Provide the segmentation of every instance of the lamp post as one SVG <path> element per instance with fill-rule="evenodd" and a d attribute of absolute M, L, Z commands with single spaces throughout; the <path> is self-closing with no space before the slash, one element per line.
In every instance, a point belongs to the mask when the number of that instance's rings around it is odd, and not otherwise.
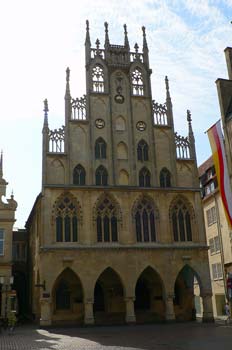
<path fill-rule="evenodd" d="M 5 294 L 4 314 L 4 320 L 6 323 L 7 318 L 8 300 L 8 294 L 11 290 L 11 285 L 12 285 L 14 281 L 14 277 L 12 276 L 0 276 L 0 285 L 2 286 L 2 290 L 1 291 L 2 295 Z"/>

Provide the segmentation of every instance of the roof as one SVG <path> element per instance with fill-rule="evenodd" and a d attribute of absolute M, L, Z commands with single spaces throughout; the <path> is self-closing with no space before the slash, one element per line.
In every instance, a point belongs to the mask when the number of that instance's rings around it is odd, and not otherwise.
<path fill-rule="evenodd" d="M 203 174 L 205 174 L 207 170 L 208 170 L 214 165 L 213 162 L 213 158 L 212 156 L 210 157 L 203 163 L 198 167 L 198 172 L 200 178 Z"/>

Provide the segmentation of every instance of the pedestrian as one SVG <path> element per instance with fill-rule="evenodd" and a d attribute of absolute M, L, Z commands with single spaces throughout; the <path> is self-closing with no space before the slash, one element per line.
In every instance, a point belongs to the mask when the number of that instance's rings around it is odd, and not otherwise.
<path fill-rule="evenodd" d="M 225 312 L 226 316 L 225 323 L 227 323 L 225 324 L 230 323 L 230 318 L 231 316 L 229 303 L 227 302 L 226 301 L 225 308 Z"/>

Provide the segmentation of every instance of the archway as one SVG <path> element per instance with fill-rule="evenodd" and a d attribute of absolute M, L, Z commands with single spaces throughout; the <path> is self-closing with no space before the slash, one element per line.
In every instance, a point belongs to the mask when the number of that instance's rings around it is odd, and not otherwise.
<path fill-rule="evenodd" d="M 147 267 L 142 273 L 138 279 L 136 284 L 135 291 L 135 295 L 136 299 L 134 304 L 135 308 L 136 322 L 139 323 L 145 323 L 152 322 L 161 321 L 165 319 L 165 309 L 163 285 L 162 281 L 160 277 L 157 272 L 150 267 Z"/>
<path fill-rule="evenodd" d="M 93 306 L 95 321 L 96 324 L 121 324 L 125 322 L 125 307 L 123 287 L 120 279 L 117 273 L 111 268 L 107 268 L 107 269 L 103 271 L 96 282 L 94 290 L 94 306 Z"/>
<path fill-rule="evenodd" d="M 189 321 L 196 320 L 196 314 L 202 314 L 202 303 L 200 295 L 201 285 L 200 279 L 196 273 L 189 265 L 185 265 L 179 273 L 176 279 L 174 287 L 174 297 L 173 301 L 174 305 L 175 317 L 177 321 Z"/>
<path fill-rule="evenodd" d="M 59 275 L 54 285 L 52 293 L 53 308 L 52 319 L 53 324 L 82 324 L 84 317 L 83 291 L 80 279 L 78 277 L 71 269 L 67 268 Z"/>

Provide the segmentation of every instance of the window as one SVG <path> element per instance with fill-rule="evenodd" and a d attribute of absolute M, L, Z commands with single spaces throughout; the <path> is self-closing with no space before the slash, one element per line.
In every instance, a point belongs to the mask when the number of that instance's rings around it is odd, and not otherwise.
<path fill-rule="evenodd" d="M 135 214 L 134 214 L 136 233 L 137 242 L 155 242 L 156 240 L 156 231 L 155 216 L 154 207 L 153 203 L 144 198 L 140 201 L 138 203 L 135 209 Z"/>
<path fill-rule="evenodd" d="M 212 264 L 212 276 L 214 280 L 221 279 L 223 278 L 222 267 L 221 263 L 214 263 L 216 264 Z"/>
<path fill-rule="evenodd" d="M 67 195 L 66 195 L 60 199 L 56 205 L 55 212 L 56 239 L 57 242 L 77 242 L 78 240 L 78 228 L 79 224 L 78 215 L 78 204 Z"/>
<path fill-rule="evenodd" d="M 141 69 L 139 67 L 135 67 L 134 71 L 132 73 L 132 89 L 133 95 L 143 96 L 144 94 L 144 85 L 142 73 Z"/>
<path fill-rule="evenodd" d="M 145 167 L 141 169 L 139 173 L 139 186 L 142 187 L 150 187 L 150 171 L 146 168 Z"/>
<path fill-rule="evenodd" d="M 212 207 L 206 211 L 207 221 L 208 226 L 209 226 L 217 222 L 216 207 L 214 206 Z"/>
<path fill-rule="evenodd" d="M 142 140 L 138 143 L 137 150 L 137 159 L 143 162 L 144 161 L 148 161 L 148 147 L 147 143 L 143 140 Z"/>
<path fill-rule="evenodd" d="M 97 241 L 100 242 L 117 242 L 118 240 L 118 226 L 117 211 L 116 207 L 108 197 L 104 197 L 104 199 L 98 204 L 97 211 L 96 225 L 97 229 Z"/>
<path fill-rule="evenodd" d="M 73 171 L 73 184 L 75 184 L 81 186 L 85 185 L 85 181 L 86 173 L 84 168 L 80 165 L 80 164 L 76 166 Z"/>
<path fill-rule="evenodd" d="M 208 195 L 214 192 L 217 187 L 217 183 L 216 181 L 212 181 L 206 185 L 205 188 L 205 195 Z"/>
<path fill-rule="evenodd" d="M 103 67 L 100 65 L 96 65 L 93 67 L 92 74 L 92 88 L 94 92 L 99 93 L 103 93 L 104 91 L 104 74 Z"/>
<path fill-rule="evenodd" d="M 98 138 L 95 143 L 95 158 L 98 159 L 106 159 L 106 143 L 102 138 Z"/>
<path fill-rule="evenodd" d="M 216 236 L 214 237 L 210 239 L 209 238 L 209 242 L 210 254 L 212 255 L 216 253 L 219 253 L 220 251 L 220 243 L 219 236 Z"/>
<path fill-rule="evenodd" d="M 96 176 L 96 185 L 103 186 L 107 186 L 108 184 L 108 175 L 107 171 L 103 166 L 99 166 L 96 171 L 95 178 Z"/>
<path fill-rule="evenodd" d="M 164 168 L 163 168 L 160 173 L 160 187 L 164 187 L 163 188 L 167 187 L 171 187 L 171 175 L 168 169 Z"/>
<path fill-rule="evenodd" d="M 188 209 L 186 205 L 182 199 L 179 199 L 173 206 L 171 210 L 171 218 L 173 231 L 173 235 L 174 241 L 192 241 L 191 217 Z"/>
<path fill-rule="evenodd" d="M 1 229 L 0 227 L 0 256 L 3 256 L 4 254 L 4 229 Z"/>

